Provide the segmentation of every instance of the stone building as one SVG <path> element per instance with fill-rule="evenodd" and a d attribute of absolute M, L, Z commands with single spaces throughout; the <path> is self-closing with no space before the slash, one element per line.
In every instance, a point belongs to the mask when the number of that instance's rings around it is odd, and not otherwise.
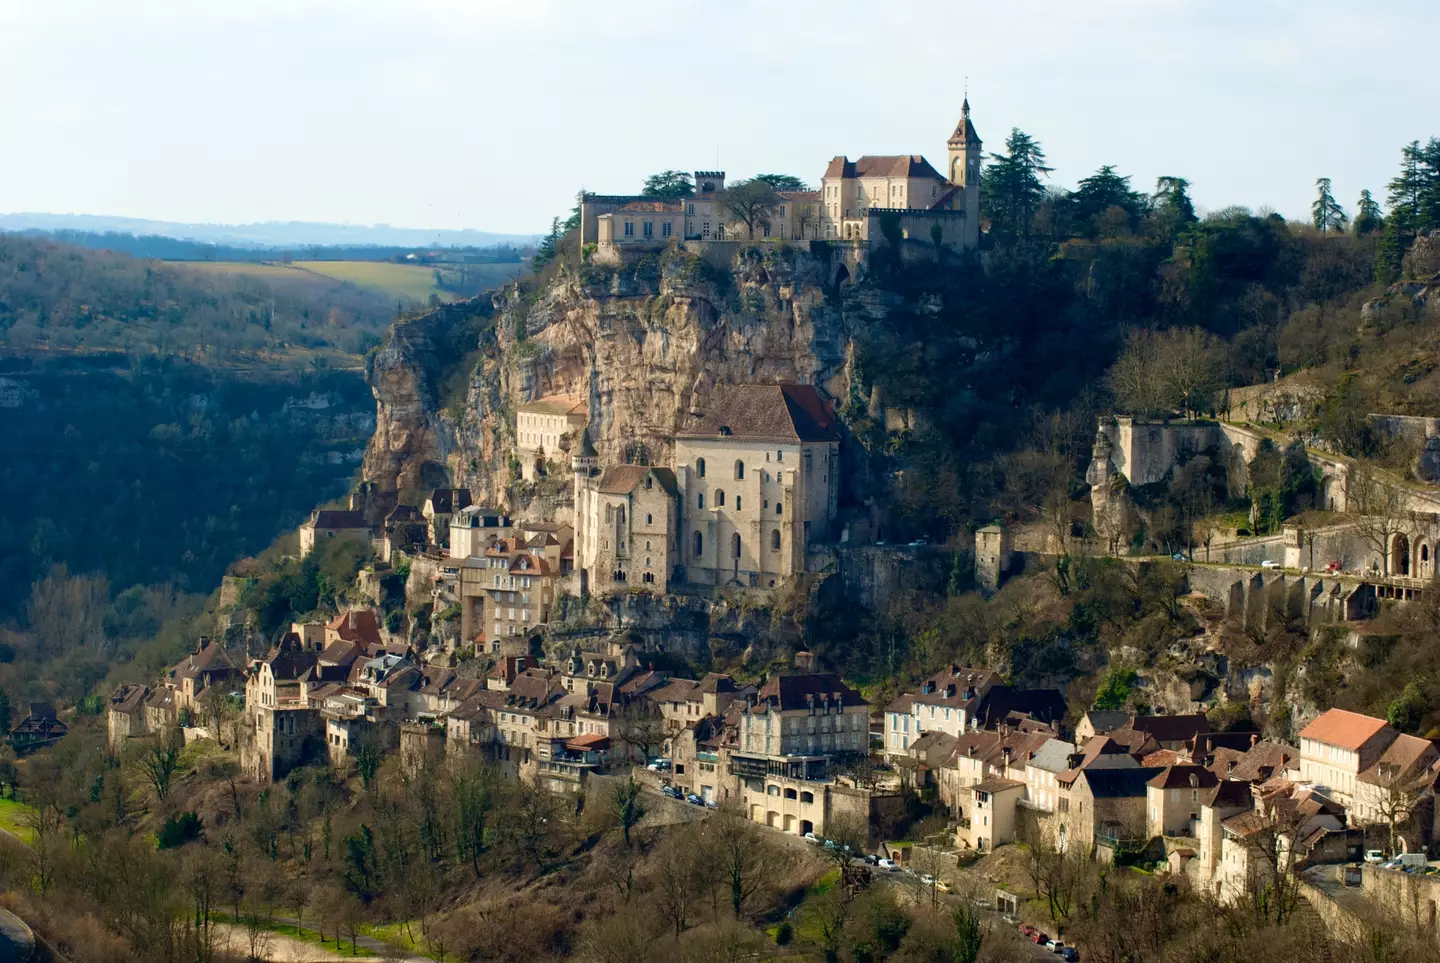
<path fill-rule="evenodd" d="M 676 559 L 678 492 L 675 472 L 670 469 L 637 465 L 620 465 L 601 471 L 587 435 L 580 451 L 573 457 L 575 529 L 574 564 L 580 575 L 580 591 L 601 593 L 636 588 L 664 593 L 669 585 Z"/>
<path fill-rule="evenodd" d="M 570 446 L 588 422 L 588 408 L 585 399 L 566 396 L 550 396 L 521 404 L 517 409 L 516 422 L 516 451 L 524 481 L 531 481 L 548 474 L 547 463 L 563 464 L 562 459 L 568 455 Z"/>
<path fill-rule="evenodd" d="M 811 385 L 737 385 L 722 393 L 692 429 L 676 436 L 674 457 L 681 495 L 682 562 L 689 584 L 771 588 L 805 569 L 809 545 L 829 540 L 837 508 L 840 477 L 838 424 L 832 409 Z"/>
<path fill-rule="evenodd" d="M 543 547 L 531 549 L 523 537 L 512 536 L 492 541 L 482 557 L 466 559 L 460 570 L 461 638 L 482 645 L 493 654 L 501 654 L 508 643 L 519 643 L 527 649 L 530 636 L 549 620 L 560 582 L 560 560 L 558 551 L 552 551 L 547 558 Z"/>
<path fill-rule="evenodd" d="M 471 494 L 468 489 L 458 488 L 439 488 L 432 490 L 422 507 L 422 515 L 427 524 L 430 544 L 439 549 L 446 549 L 449 544 L 451 521 L 453 515 L 471 504 Z"/>
<path fill-rule="evenodd" d="M 309 555 L 319 543 L 331 539 L 350 539 L 367 548 L 370 542 L 371 529 L 362 512 L 349 510 L 317 509 L 311 512 L 310 518 L 299 527 L 299 545 L 301 558 Z"/>
<path fill-rule="evenodd" d="M 110 696 L 107 709 L 107 746 L 111 754 L 118 756 L 129 739 L 142 737 L 150 734 L 145 711 L 145 702 L 151 693 L 149 687 L 138 684 L 122 684 Z"/>

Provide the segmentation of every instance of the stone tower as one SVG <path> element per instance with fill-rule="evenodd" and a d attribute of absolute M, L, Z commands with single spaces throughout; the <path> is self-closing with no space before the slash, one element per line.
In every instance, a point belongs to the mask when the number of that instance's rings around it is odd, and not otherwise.
<path fill-rule="evenodd" d="M 589 593 L 589 573 L 586 563 L 587 556 L 593 551 L 589 543 L 596 537 L 596 501 L 594 494 L 599 474 L 599 458 L 590 436 L 588 426 L 583 428 L 579 447 L 571 459 L 574 481 L 574 562 L 578 580 L 579 595 L 583 597 Z"/>
<path fill-rule="evenodd" d="M 990 594 L 996 591 L 1010 568 L 1012 559 L 1012 547 L 1010 535 L 1002 526 L 993 524 L 978 529 L 975 538 L 974 570 L 975 578 L 983 593 Z"/>
<path fill-rule="evenodd" d="M 982 148 L 982 142 L 970 119 L 970 109 L 967 96 L 962 104 L 961 117 L 954 132 L 947 143 L 948 157 L 946 175 L 949 180 L 962 188 L 961 196 L 953 208 L 964 211 L 967 223 L 964 233 L 967 243 L 978 243 L 979 231 L 979 206 Z"/>

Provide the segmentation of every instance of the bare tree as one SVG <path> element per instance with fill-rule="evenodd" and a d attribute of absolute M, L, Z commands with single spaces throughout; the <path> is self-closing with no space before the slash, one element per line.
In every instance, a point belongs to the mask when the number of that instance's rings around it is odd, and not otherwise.
<path fill-rule="evenodd" d="M 671 837 L 657 853 L 654 876 L 656 908 L 673 929 L 674 936 L 678 938 L 688 924 L 701 881 L 700 869 L 696 860 L 697 842 L 695 824 L 691 823 Z"/>
<path fill-rule="evenodd" d="M 763 225 L 767 227 L 780 201 L 779 197 L 768 183 L 757 178 L 735 182 L 724 191 L 723 202 L 733 220 L 745 225 L 748 237 L 753 240 L 756 228 Z"/>
<path fill-rule="evenodd" d="M 1242 822 L 1241 838 L 1246 857 L 1246 890 L 1252 912 L 1258 922 L 1280 925 L 1290 919 L 1300 901 L 1296 846 L 1307 817 L 1283 791 L 1255 799 L 1255 806 Z"/>
<path fill-rule="evenodd" d="M 779 854 L 769 841 L 761 836 L 754 823 L 746 818 L 743 812 L 734 810 L 723 810 L 710 820 L 710 830 L 715 836 L 715 853 L 720 874 L 727 889 L 732 911 L 736 919 L 740 918 L 745 907 Z"/>
<path fill-rule="evenodd" d="M 643 759 L 650 757 L 654 749 L 664 744 L 669 734 L 667 723 L 660 711 L 653 702 L 642 697 L 629 702 L 614 719 L 614 731 L 619 742 L 631 749 L 639 750 Z"/>
<path fill-rule="evenodd" d="M 1388 827 L 1389 853 L 1395 854 L 1399 828 L 1411 820 L 1425 795 L 1425 781 L 1406 773 L 1399 765 L 1392 763 L 1382 763 L 1377 768 L 1378 781 L 1375 808 Z"/>
<path fill-rule="evenodd" d="M 1391 555 L 1395 540 L 1407 531 L 1411 523 L 1405 492 L 1398 483 L 1380 478 L 1367 466 L 1357 463 L 1351 466 L 1346 482 L 1346 510 L 1355 517 L 1356 531 L 1379 553 L 1383 575 L 1391 576 Z"/>
<path fill-rule="evenodd" d="M 182 740 L 177 731 L 167 727 L 157 732 L 141 751 L 136 766 L 151 785 L 158 800 L 163 801 L 168 796 L 173 775 L 178 768 Z"/>

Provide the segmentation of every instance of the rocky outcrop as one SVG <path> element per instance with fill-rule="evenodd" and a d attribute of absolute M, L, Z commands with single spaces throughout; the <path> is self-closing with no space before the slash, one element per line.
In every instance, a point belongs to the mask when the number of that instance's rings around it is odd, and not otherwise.
<path fill-rule="evenodd" d="M 563 515 L 569 500 L 570 469 L 563 451 L 540 482 L 520 483 L 514 457 L 514 411 L 520 403 L 556 393 L 588 398 L 591 436 L 603 462 L 640 461 L 663 464 L 671 457 L 671 436 L 706 402 L 718 384 L 787 381 L 813 383 L 844 406 L 862 388 L 853 383 L 855 332 L 888 310 L 883 294 L 849 291 L 842 304 L 827 287 L 828 261 L 797 248 L 698 255 L 675 249 L 647 255 L 617 267 L 561 267 L 551 278 L 505 289 L 484 306 L 474 300 L 397 323 L 366 369 L 377 403 L 377 429 L 364 460 L 363 480 L 381 493 L 415 492 L 446 482 L 470 487 L 480 499 L 521 511 Z M 446 385 L 465 387 L 446 400 Z"/>

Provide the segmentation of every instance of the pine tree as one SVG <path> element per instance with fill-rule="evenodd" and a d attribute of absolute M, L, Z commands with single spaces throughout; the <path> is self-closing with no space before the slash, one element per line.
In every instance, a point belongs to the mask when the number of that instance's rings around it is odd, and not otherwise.
<path fill-rule="evenodd" d="M 1168 235 L 1177 234 L 1191 224 L 1198 220 L 1191 200 L 1188 194 L 1189 183 L 1187 179 L 1173 176 L 1162 176 L 1157 178 L 1156 189 L 1152 199 L 1156 216 Z"/>
<path fill-rule="evenodd" d="M 1333 196 L 1331 178 L 1321 176 L 1316 182 L 1318 196 L 1312 207 L 1313 224 L 1321 233 L 1342 232 L 1349 218 Z"/>
<path fill-rule="evenodd" d="M 1146 198 L 1131 189 L 1129 177 L 1116 174 L 1113 165 L 1106 165 L 1078 183 L 1077 189 L 1066 197 L 1066 205 L 1074 231 L 1092 237 L 1099 233 L 1101 217 L 1114 208 L 1124 211 L 1131 228 L 1146 208 Z"/>
<path fill-rule="evenodd" d="M 1012 130 L 1006 141 L 1006 154 L 991 154 L 992 160 L 981 183 L 985 206 L 991 222 L 991 231 L 1002 238 L 1010 239 L 1029 236 L 1034 212 L 1044 200 L 1047 192 L 1040 178 L 1053 169 L 1045 165 L 1045 155 L 1038 142 L 1017 128 Z"/>
<path fill-rule="evenodd" d="M 1374 199 L 1370 190 L 1362 190 L 1356 206 L 1356 215 L 1352 223 L 1352 228 L 1355 234 L 1361 237 L 1376 233 L 1382 230 L 1384 226 L 1384 220 L 1380 206 Z"/>

